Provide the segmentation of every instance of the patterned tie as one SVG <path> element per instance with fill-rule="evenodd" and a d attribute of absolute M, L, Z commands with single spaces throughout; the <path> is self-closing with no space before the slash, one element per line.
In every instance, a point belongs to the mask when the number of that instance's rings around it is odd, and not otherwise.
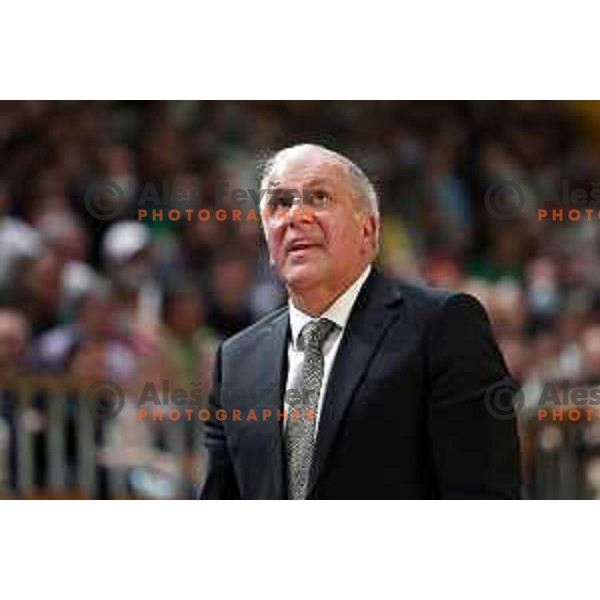
<path fill-rule="evenodd" d="M 303 345 L 304 358 L 299 386 L 304 401 L 300 404 L 300 418 L 295 421 L 289 413 L 286 428 L 286 448 L 288 472 L 288 499 L 304 499 L 314 452 L 315 442 L 315 432 L 318 403 L 323 376 L 324 365 L 323 346 L 324 341 L 337 325 L 328 319 L 312 320 L 304 326 L 300 335 Z M 314 410 L 314 419 L 306 418 L 306 410 Z"/>

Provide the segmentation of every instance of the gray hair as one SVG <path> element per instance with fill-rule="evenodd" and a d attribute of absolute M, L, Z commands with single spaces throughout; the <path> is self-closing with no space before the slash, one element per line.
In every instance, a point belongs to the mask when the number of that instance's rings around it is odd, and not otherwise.
<path fill-rule="evenodd" d="M 363 200 L 369 213 L 375 216 L 379 223 L 379 200 L 375 188 L 362 169 L 348 158 L 339 153 L 317 144 L 300 144 L 282 149 L 274 154 L 259 166 L 260 187 L 262 190 L 264 185 L 269 179 L 274 169 L 277 164 L 293 155 L 311 151 L 317 151 L 323 154 L 332 160 L 342 165 L 346 170 L 351 179 L 358 196 Z"/>

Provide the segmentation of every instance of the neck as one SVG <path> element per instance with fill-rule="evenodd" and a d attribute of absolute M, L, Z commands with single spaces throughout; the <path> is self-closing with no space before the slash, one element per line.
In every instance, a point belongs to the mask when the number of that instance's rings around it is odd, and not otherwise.
<path fill-rule="evenodd" d="M 368 265 L 364 265 L 359 271 L 339 281 L 333 285 L 327 282 L 307 288 L 295 289 L 288 286 L 288 294 L 295 307 L 312 317 L 317 317 L 321 315 L 358 279 Z"/>

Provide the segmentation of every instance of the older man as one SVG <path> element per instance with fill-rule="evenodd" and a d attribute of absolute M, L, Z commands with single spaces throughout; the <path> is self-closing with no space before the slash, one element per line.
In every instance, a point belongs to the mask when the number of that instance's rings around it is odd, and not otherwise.
<path fill-rule="evenodd" d="M 199 496 L 204 499 L 517 498 L 520 492 L 518 449 L 514 413 L 494 411 L 488 391 L 514 387 L 490 330 L 489 320 L 479 303 L 471 296 L 389 281 L 372 266 L 378 248 L 379 220 L 377 195 L 363 172 L 345 157 L 319 146 L 299 145 L 278 152 L 268 166 L 262 187 L 270 188 L 261 210 L 271 261 L 288 290 L 289 304 L 224 342 L 217 353 L 210 419 L 207 425 L 208 474 Z"/>

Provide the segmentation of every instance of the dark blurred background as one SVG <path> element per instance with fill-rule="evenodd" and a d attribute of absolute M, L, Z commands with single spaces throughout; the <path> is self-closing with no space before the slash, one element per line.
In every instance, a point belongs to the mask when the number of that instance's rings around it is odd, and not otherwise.
<path fill-rule="evenodd" d="M 600 106 L 593 102 L 360 102 L 356 101 L 0 102 L 0 493 L 3 497 L 136 498 L 189 497 L 204 472 L 201 426 L 196 422 L 138 419 L 136 401 L 147 382 L 188 390 L 198 386 L 206 399 L 216 344 L 284 302 L 285 295 L 270 270 L 259 224 L 252 220 L 168 220 L 168 208 L 233 208 L 223 188 L 257 188 L 257 168 L 272 152 L 295 143 L 316 142 L 348 155 L 365 170 L 379 192 L 383 219 L 383 241 L 378 263 L 387 274 L 475 294 L 487 308 L 510 371 L 524 387 L 526 403 L 520 415 L 525 493 L 530 498 L 593 498 L 600 495 L 600 422 L 538 421 L 535 410 L 540 384 L 558 380 L 563 388 L 600 385 L 600 220 L 539 220 L 537 211 L 567 188 L 591 192 L 600 187 Z M 81 405 L 89 386 L 108 379 L 124 391 L 125 405 L 117 417 L 108 418 Z M 138 219 L 139 207 L 164 209 L 164 220 Z M 241 208 L 244 216 L 252 206 L 249 202 Z M 504 185 L 506 198 L 495 194 Z"/>

